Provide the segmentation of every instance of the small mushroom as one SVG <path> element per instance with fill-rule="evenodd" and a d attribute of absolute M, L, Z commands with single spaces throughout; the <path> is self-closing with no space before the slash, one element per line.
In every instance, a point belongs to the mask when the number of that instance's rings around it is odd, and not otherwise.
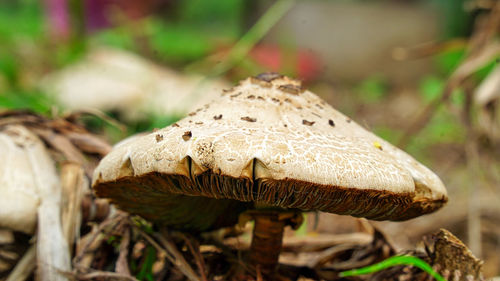
<path fill-rule="evenodd" d="M 38 271 L 36 275 L 38 280 L 67 280 L 60 271 L 69 271 L 71 267 L 69 250 L 60 221 L 61 209 L 61 184 L 56 170 L 56 166 L 44 144 L 36 135 L 22 125 L 8 125 L 0 129 L 0 154 L 2 158 L 0 165 L 0 227 L 20 231 L 31 235 L 37 228 L 37 237 L 36 242 Z"/>
<path fill-rule="evenodd" d="M 9 126 L 0 132 L 0 155 L 2 155 L 2 161 L 0 161 L 0 189 L 2 196 L 0 196 L 0 203 L 2 207 L 0 211 L 0 227 L 7 228 L 29 234 L 33 234 L 36 228 L 37 216 L 37 210 L 41 200 L 36 182 L 37 178 L 36 174 L 32 171 L 30 162 L 40 160 L 29 156 L 32 151 L 45 150 L 38 138 L 23 127 L 19 126 Z M 49 174 L 50 170 L 45 172 Z M 33 145 L 33 143 L 41 145 Z"/>
<path fill-rule="evenodd" d="M 284 76 L 266 74 L 271 87 L 255 84 L 255 78 L 242 81 L 232 92 L 265 97 L 265 102 L 254 99 L 231 99 L 231 92 L 215 100 L 207 111 L 196 115 L 197 120 L 203 120 L 204 124 L 191 128 L 194 137 L 188 143 L 179 138 L 193 117 L 187 117 L 178 122 L 180 127 L 170 126 L 157 131 L 164 136 L 163 142 L 156 142 L 154 136 L 144 136 L 116 148 L 102 160 L 95 172 L 93 186 L 98 196 L 109 198 L 122 209 L 176 228 L 201 231 L 236 224 L 239 214 L 242 221 L 251 218 L 255 220 L 249 261 L 271 280 L 275 271 L 282 243 L 283 229 L 286 225 L 298 226 L 300 222 L 299 210 L 309 211 L 314 210 L 379 220 L 405 220 L 435 211 L 447 202 L 446 190 L 437 176 L 409 155 L 369 132 L 337 111 L 311 92 L 305 91 L 293 98 L 297 104 L 323 104 L 322 119 L 305 111 L 297 111 L 296 106 L 289 103 L 277 103 L 272 100 L 285 100 L 290 94 L 279 89 L 288 84 L 302 89 L 300 82 Z M 240 122 L 248 116 L 258 122 Z M 214 116 L 224 114 L 224 119 L 215 120 Z"/>
<path fill-rule="evenodd" d="M 53 73 L 49 73 L 41 82 L 40 86 L 48 92 L 53 94 L 55 99 L 67 109 L 93 108 L 105 111 L 119 112 L 121 117 L 134 121 L 143 120 L 148 114 L 162 114 L 166 112 L 175 115 L 184 114 L 210 101 L 218 96 L 220 91 L 230 85 L 222 79 L 207 79 L 203 76 L 180 73 L 174 70 L 145 59 L 133 53 L 113 48 L 99 48 L 89 48 L 86 56 L 77 62 Z M 83 83 L 85 83 L 85 87 L 74 87 Z"/>

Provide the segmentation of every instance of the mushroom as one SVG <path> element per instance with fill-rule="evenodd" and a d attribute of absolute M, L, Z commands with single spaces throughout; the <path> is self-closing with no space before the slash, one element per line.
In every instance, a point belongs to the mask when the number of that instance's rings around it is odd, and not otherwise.
<path fill-rule="evenodd" d="M 8 125 L 0 129 L 0 154 L 2 158 L 0 165 L 0 205 L 0 227 L 4 227 L 29 234 L 31 234 L 37 229 L 36 247 L 38 268 L 36 276 L 38 280 L 68 280 L 61 272 L 67 272 L 71 270 L 69 249 L 63 234 L 60 217 L 61 205 L 61 186 L 54 162 L 44 144 L 36 135 L 22 125 Z"/>
<path fill-rule="evenodd" d="M 236 223 L 240 213 L 247 210 L 242 218 L 251 217 L 255 220 L 249 262 L 269 277 L 275 272 L 281 247 L 284 225 L 297 226 L 300 222 L 299 210 L 309 211 L 315 210 L 378 220 L 405 220 L 435 211 L 447 202 L 446 190 L 437 176 L 404 152 L 364 129 L 311 92 L 305 90 L 300 82 L 274 73 L 265 73 L 245 80 L 229 91 L 225 91 L 219 99 L 202 107 L 173 125 L 119 145 L 101 161 L 94 174 L 93 186 L 98 196 L 108 198 L 121 208 L 150 220 L 161 222 L 174 228 L 202 231 Z"/>
<path fill-rule="evenodd" d="M 2 161 L 0 161 L 0 189 L 2 196 L 0 196 L 0 203 L 2 207 L 0 210 L 0 227 L 23 232 L 27 234 L 34 234 L 37 220 L 37 210 L 40 203 L 40 197 L 36 181 L 36 176 L 32 170 L 30 162 L 39 159 L 30 157 L 30 151 L 27 147 L 31 143 L 27 143 L 25 135 L 40 142 L 37 137 L 28 132 L 24 127 L 18 126 L 10 126 L 0 132 L 0 155 L 2 155 Z M 36 146 L 36 149 L 43 149 L 42 146 Z"/>
<path fill-rule="evenodd" d="M 172 115 L 181 115 L 198 106 L 210 101 L 217 96 L 219 91 L 226 87 L 228 83 L 221 79 L 206 79 L 202 76 L 192 74 L 186 75 L 165 67 L 157 65 L 131 52 L 110 48 L 91 48 L 86 56 L 80 61 L 63 69 L 49 74 L 42 79 L 41 86 L 47 93 L 52 93 L 57 101 L 67 109 L 95 108 L 100 110 L 117 112 L 126 119 L 132 121 L 137 121 L 150 114 L 160 115 L 166 112 Z M 84 83 L 87 87 L 73 87 Z"/>

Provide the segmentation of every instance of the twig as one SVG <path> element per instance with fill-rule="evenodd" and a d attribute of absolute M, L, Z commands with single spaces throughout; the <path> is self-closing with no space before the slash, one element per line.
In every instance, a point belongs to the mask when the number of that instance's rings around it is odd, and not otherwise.
<path fill-rule="evenodd" d="M 203 281 L 207 281 L 208 280 L 206 274 L 205 267 L 205 263 L 201 254 L 199 250 L 199 246 L 200 245 L 196 244 L 196 251 L 190 240 L 186 235 L 180 232 L 179 232 L 175 234 L 179 236 L 185 241 L 185 242 L 190 251 L 195 259 L 195 261 L 198 267 L 199 273 L 200 271 L 201 278 Z"/>
<path fill-rule="evenodd" d="M 134 227 L 138 230 L 139 234 L 143 236 L 147 241 L 161 253 L 165 255 L 165 257 L 185 275 L 189 280 L 196 281 L 200 281 L 200 279 L 191 267 L 187 262 L 182 255 L 170 241 L 168 241 L 159 234 L 155 234 L 156 239 L 160 241 L 161 245 L 154 240 L 151 236 L 138 227 L 134 225 Z"/>
<path fill-rule="evenodd" d="M 114 216 L 107 219 L 100 224 L 95 232 L 90 238 L 88 242 L 81 248 L 73 260 L 73 264 L 77 264 L 81 261 L 88 249 L 93 243 L 102 233 L 105 228 L 114 223 L 126 215 L 123 213 L 119 212 L 114 215 Z"/>
<path fill-rule="evenodd" d="M 318 269 L 340 252 L 348 250 L 358 246 L 357 244 L 341 244 L 332 247 L 324 251 L 319 254 L 313 259 L 308 263 L 308 266 L 312 268 Z"/>
<path fill-rule="evenodd" d="M 165 256 L 169 261 L 171 261 L 175 260 L 175 257 L 174 257 L 168 252 L 158 243 L 148 234 L 141 229 L 137 227 L 134 226 L 135 228 L 139 233 L 141 235 L 161 254 Z"/>
<path fill-rule="evenodd" d="M 115 267 L 115 271 L 120 274 L 127 276 L 131 275 L 128 265 L 128 258 L 130 239 L 130 229 L 127 229 L 124 233 L 121 240 L 119 248 L 119 254 Z"/>
<path fill-rule="evenodd" d="M 113 280 L 126 281 L 128 280 L 133 281 L 137 281 L 139 280 L 133 277 L 113 272 L 99 271 L 94 271 L 94 272 L 78 275 L 77 279 L 80 280 L 93 280 L 103 278 L 107 280 Z"/>
<path fill-rule="evenodd" d="M 440 42 L 431 42 L 425 43 L 410 47 L 397 47 L 392 51 L 392 55 L 393 59 L 400 61 L 416 59 L 420 59 L 424 57 L 431 56 L 439 53 L 462 48 L 466 46 L 467 42 L 465 39 L 453 39 L 448 41 Z"/>
<path fill-rule="evenodd" d="M 171 262 L 191 281 L 200 281 L 200 277 L 196 274 L 189 264 L 184 258 L 184 256 L 180 253 L 175 245 L 172 241 L 165 239 L 168 237 L 168 233 L 164 230 L 162 230 L 162 235 L 156 233 L 155 236 L 160 242 L 162 244 L 166 251 L 170 253 L 174 258 Z"/>

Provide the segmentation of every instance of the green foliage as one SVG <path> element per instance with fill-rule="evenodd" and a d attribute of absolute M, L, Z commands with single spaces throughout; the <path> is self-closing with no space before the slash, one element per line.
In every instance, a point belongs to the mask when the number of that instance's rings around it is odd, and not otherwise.
<path fill-rule="evenodd" d="M 363 102 L 370 103 L 380 102 L 383 98 L 387 96 L 388 90 L 388 86 L 387 81 L 384 77 L 379 75 L 375 75 L 368 78 L 362 81 L 357 87 L 357 92 Z"/>
<path fill-rule="evenodd" d="M 444 107 L 440 107 L 427 127 L 423 129 L 422 133 L 422 137 L 425 137 L 425 142 L 430 144 L 435 143 L 458 143 L 463 142 L 465 138 L 465 134 L 459 119 L 457 120 L 456 116 L 451 113 Z"/>
<path fill-rule="evenodd" d="M 355 276 L 374 273 L 385 269 L 391 267 L 399 265 L 409 265 L 417 267 L 424 271 L 433 277 L 438 281 L 446 281 L 440 274 L 433 270 L 431 266 L 421 259 L 416 257 L 410 256 L 393 256 L 379 263 L 358 269 L 351 270 L 342 272 L 338 276 L 343 277 Z"/>
<path fill-rule="evenodd" d="M 198 29 L 185 25 L 168 24 L 157 20 L 152 19 L 147 22 L 146 31 L 149 37 L 149 43 L 152 49 L 158 57 L 166 61 L 190 61 L 200 59 L 214 49 L 207 34 Z"/>
<path fill-rule="evenodd" d="M 18 49 L 20 44 L 25 42 L 32 44 L 43 37 L 43 15 L 41 6 L 39 1 L 29 0 L 22 1 L 2 2 L 2 7 L 0 10 L 0 78 L 3 78 L 10 85 L 17 84 L 20 74 L 20 69 L 19 60 L 15 54 Z"/>
<path fill-rule="evenodd" d="M 19 68 L 19 63 L 15 56 L 14 57 L 11 53 L 10 55 L 7 50 L 0 50 L 0 76 L 3 76 L 6 82 L 11 85 L 17 84 L 18 80 Z"/>
<path fill-rule="evenodd" d="M 393 144 L 396 144 L 397 142 L 401 137 L 402 132 L 400 131 L 395 130 L 391 128 L 383 126 L 379 126 L 379 127 L 374 128 L 373 132 L 378 136 L 387 141 Z"/>
<path fill-rule="evenodd" d="M 67 44 L 62 44 L 57 46 L 49 55 L 51 60 L 50 62 L 55 68 L 59 68 L 67 65 L 77 61 L 85 55 L 86 51 L 86 42 L 82 40 L 77 40 L 71 42 Z"/>
<path fill-rule="evenodd" d="M 180 2 L 176 10 L 177 18 L 166 21 L 157 17 L 150 17 L 134 24 L 141 27 L 131 28 L 127 24 L 99 32 L 91 39 L 100 44 L 137 51 L 139 47 L 134 36 L 140 36 L 141 40 L 144 40 L 143 44 L 149 47 L 156 57 L 164 61 L 178 63 L 183 63 L 201 59 L 215 50 L 214 42 L 222 38 L 226 38 L 230 41 L 234 40 L 241 32 L 243 24 L 244 0 L 189 0 Z M 136 34 L 130 31 L 135 30 Z"/>
<path fill-rule="evenodd" d="M 132 219 L 131 219 L 135 226 L 142 230 L 143 231 L 148 234 L 150 234 L 154 233 L 152 224 L 141 217 L 137 216 L 133 216 Z"/>
<path fill-rule="evenodd" d="M 211 76 L 218 76 L 223 74 L 228 71 L 241 62 L 250 51 L 268 32 L 295 4 L 295 0 L 279 0 L 274 3 L 259 19 L 250 29 L 248 32 L 243 35 L 230 51 L 225 60 L 216 66 L 212 72 Z"/>
<path fill-rule="evenodd" d="M 148 246 L 145 251 L 145 257 L 143 262 L 136 277 L 139 280 L 143 280 L 154 281 L 154 276 L 152 271 L 153 265 L 156 260 L 156 250 L 153 246 Z"/>
<path fill-rule="evenodd" d="M 452 0 L 448 1 L 436 0 L 427 0 L 432 2 L 439 8 L 442 19 L 443 27 L 443 37 L 448 38 L 464 37 L 470 34 L 472 25 L 473 15 L 464 8 L 469 0 Z"/>
<path fill-rule="evenodd" d="M 445 52 L 442 52 L 436 55 L 435 59 L 436 65 L 441 72 L 448 76 L 458 67 L 465 57 L 465 51 L 464 47 L 459 49 L 452 49 Z"/>
<path fill-rule="evenodd" d="M 222 36 L 235 38 L 241 34 L 243 25 L 242 19 L 243 19 L 245 4 L 248 1 L 242 0 L 186 0 L 180 2 L 178 21 L 200 30 L 200 26 L 205 31 L 215 32 L 218 36 Z"/>
<path fill-rule="evenodd" d="M 9 91 L 8 92 L 0 93 L 0 109 L 17 109 L 21 108 L 24 109 L 28 109 L 35 112 L 46 114 L 50 112 L 54 105 L 47 96 L 40 92 Z"/>
<path fill-rule="evenodd" d="M 437 144 L 461 144 L 465 141 L 466 133 L 459 119 L 448 110 L 445 106 L 441 106 L 427 125 L 422 130 L 417 137 L 413 138 L 406 148 L 405 150 L 410 154 L 416 157 L 418 161 L 422 162 L 425 165 L 431 165 L 432 154 L 428 149 Z"/>
<path fill-rule="evenodd" d="M 419 91 L 424 101 L 428 103 L 440 97 L 443 91 L 445 83 L 445 81 L 435 76 L 428 76 L 424 78 L 423 78 L 419 86 Z"/>
<path fill-rule="evenodd" d="M 118 27 L 112 28 L 95 33 L 91 39 L 97 45 L 104 45 L 117 48 L 129 50 L 133 50 L 135 47 L 135 42 L 132 34 L 123 27 Z"/>
<path fill-rule="evenodd" d="M 22 1 L 3 1 L 0 11 L 0 40 L 4 48 L 6 43 L 9 43 L 19 38 L 42 38 L 44 29 L 43 20 L 43 13 L 41 5 L 42 1 L 30 0 L 24 0 Z"/>

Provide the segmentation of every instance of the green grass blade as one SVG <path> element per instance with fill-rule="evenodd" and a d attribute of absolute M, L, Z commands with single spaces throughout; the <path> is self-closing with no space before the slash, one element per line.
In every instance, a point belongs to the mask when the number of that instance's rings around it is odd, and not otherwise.
<path fill-rule="evenodd" d="M 295 0 L 279 0 L 272 5 L 266 12 L 248 32 L 234 45 L 227 57 L 222 63 L 216 66 L 212 75 L 213 76 L 218 76 L 223 74 L 232 68 L 237 64 L 245 57 L 255 44 L 259 42 L 278 21 L 292 8 L 295 3 Z"/>
<path fill-rule="evenodd" d="M 361 275 L 377 272 L 390 267 L 400 265 L 411 265 L 419 268 L 427 273 L 433 277 L 438 281 L 446 281 L 440 274 L 433 270 L 431 266 L 421 259 L 416 257 L 410 256 L 395 256 L 387 259 L 379 263 L 365 267 L 342 272 L 338 275 L 341 277 L 345 277 Z"/>

